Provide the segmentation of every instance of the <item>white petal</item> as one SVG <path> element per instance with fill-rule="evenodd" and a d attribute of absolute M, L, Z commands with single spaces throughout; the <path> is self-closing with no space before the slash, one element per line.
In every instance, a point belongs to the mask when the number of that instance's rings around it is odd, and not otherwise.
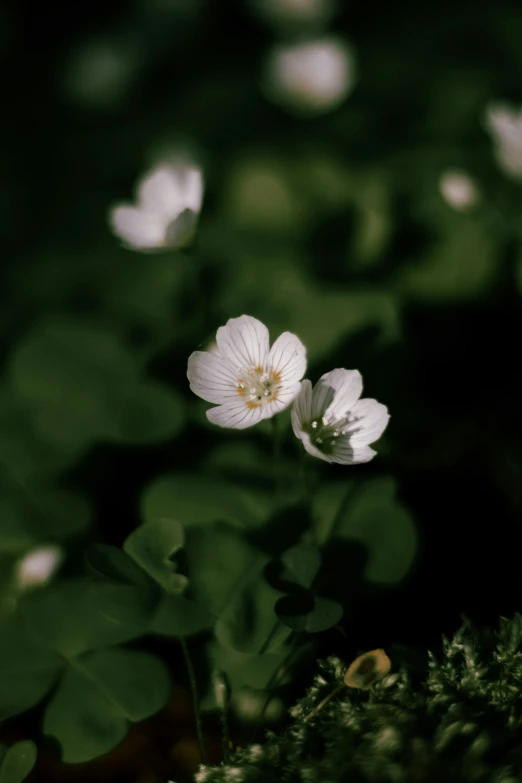
<path fill-rule="evenodd" d="M 280 390 L 276 399 L 266 404 L 263 413 L 263 418 L 270 418 L 281 411 L 288 407 L 298 395 L 300 390 L 300 383 L 297 382 Z"/>
<path fill-rule="evenodd" d="M 322 376 L 321 380 L 329 385 L 336 391 L 333 400 L 326 409 L 325 414 L 332 422 L 340 419 L 347 415 L 351 410 L 356 400 L 359 398 L 362 391 L 362 377 L 358 370 L 347 370 L 342 368 L 338 368 Z"/>
<path fill-rule="evenodd" d="M 331 457 L 327 455 L 320 450 L 312 443 L 308 433 L 304 432 L 300 436 L 303 443 L 304 448 L 310 455 L 320 459 L 327 462 L 331 463 L 332 461 Z"/>
<path fill-rule="evenodd" d="M 44 585 L 49 582 L 61 564 L 64 558 L 64 552 L 61 547 L 54 545 L 48 545 L 36 549 L 28 553 L 18 562 L 15 575 L 16 585 L 21 590 Z"/>
<path fill-rule="evenodd" d="M 109 219 L 113 232 L 118 236 L 128 245 L 136 249 L 151 249 L 163 246 L 165 237 L 165 226 L 154 216 L 134 207 L 123 205 L 115 206 L 110 212 Z"/>
<path fill-rule="evenodd" d="M 238 380 L 234 369 L 229 362 L 218 354 L 199 351 L 195 351 L 189 358 L 187 374 L 191 389 L 196 395 L 209 402 L 219 404 L 238 401 L 239 394 L 236 385 Z"/>
<path fill-rule="evenodd" d="M 184 208 L 184 193 L 183 182 L 176 169 L 170 165 L 162 164 L 148 173 L 138 186 L 137 198 L 139 205 L 143 211 L 155 216 L 166 224 L 177 217 Z"/>
<path fill-rule="evenodd" d="M 203 183 L 201 171 L 192 164 L 177 162 L 175 163 L 163 163 L 154 168 L 141 182 L 138 189 L 138 202 L 145 211 L 155 215 L 168 222 L 174 220 L 183 210 L 188 209 L 199 214 L 201 207 L 203 191 Z"/>
<path fill-rule="evenodd" d="M 184 172 L 184 187 L 185 191 L 184 202 L 185 208 L 199 214 L 201 209 L 203 197 L 203 178 L 201 169 L 191 165 L 187 165 Z"/>
<path fill-rule="evenodd" d="M 222 427 L 241 429 L 247 428 L 256 424 L 263 419 L 263 410 L 261 406 L 253 408 L 248 408 L 244 401 L 226 404 L 212 408 L 207 411 L 207 417 L 212 423 Z"/>
<path fill-rule="evenodd" d="M 373 399 L 363 399 L 357 401 L 351 409 L 351 413 L 358 417 L 357 425 L 358 431 L 350 435 L 350 441 L 353 447 L 361 446 L 373 443 L 381 436 L 385 429 L 390 418 L 386 406 Z"/>
<path fill-rule="evenodd" d="M 229 320 L 226 325 L 217 329 L 216 340 L 220 354 L 230 361 L 236 369 L 241 369 L 252 367 L 258 367 L 265 368 L 267 363 L 269 351 L 269 335 L 267 327 L 258 320 L 250 316 L 244 315 Z"/>
<path fill-rule="evenodd" d="M 282 386 L 292 385 L 301 380 L 306 369 L 306 348 L 297 336 L 289 332 L 283 332 L 274 343 L 270 351 L 269 358 L 269 365 L 272 370 L 280 375 Z"/>
<path fill-rule="evenodd" d="M 377 454 L 370 446 L 365 445 L 354 447 L 352 439 L 347 435 L 343 436 L 341 435 L 337 440 L 330 456 L 330 461 L 334 463 L 348 465 L 363 463 L 368 462 Z"/>
<path fill-rule="evenodd" d="M 312 385 L 310 380 L 306 379 L 300 383 L 300 391 L 293 404 L 291 414 L 292 425 L 294 433 L 298 438 L 302 438 L 303 429 L 303 425 L 311 422 L 312 418 L 311 414 L 312 408 Z"/>

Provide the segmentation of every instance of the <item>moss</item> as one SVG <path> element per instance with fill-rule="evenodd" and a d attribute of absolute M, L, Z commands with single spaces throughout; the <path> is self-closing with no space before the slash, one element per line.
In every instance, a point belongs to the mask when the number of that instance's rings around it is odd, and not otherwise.
<path fill-rule="evenodd" d="M 319 670 L 307 695 L 290 710 L 290 726 L 280 735 L 268 733 L 264 745 L 253 745 L 240 750 L 229 763 L 214 767 L 202 767 L 196 777 L 197 783 L 268 783 L 275 781 L 311 783 L 442 783 L 515 783 L 522 780 L 522 616 L 517 615 L 511 621 L 501 619 L 499 630 L 477 629 L 466 623 L 450 641 L 444 638 L 440 655 L 428 654 L 427 665 L 420 679 L 405 665 L 384 677 L 369 691 L 344 688 L 310 719 L 310 714 L 324 698 L 342 683 L 348 665 L 335 656 L 319 663 Z"/>

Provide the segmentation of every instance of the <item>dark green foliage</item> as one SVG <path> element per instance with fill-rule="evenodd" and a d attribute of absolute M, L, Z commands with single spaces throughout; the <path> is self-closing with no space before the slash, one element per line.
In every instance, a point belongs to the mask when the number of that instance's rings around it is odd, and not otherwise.
<path fill-rule="evenodd" d="M 282 735 L 269 733 L 265 745 L 253 745 L 240 750 L 227 766 L 201 768 L 196 778 L 199 783 L 230 781 L 245 783 L 280 781 L 311 783 L 438 783 L 515 783 L 522 778 L 522 615 L 517 615 L 510 621 L 501 618 L 499 633 L 465 624 L 450 641 L 444 639 L 440 655 L 429 654 L 428 666 L 421 678 L 405 667 L 386 676 L 369 693 L 345 688 L 310 720 L 304 720 L 341 682 L 347 667 L 338 657 L 319 662 L 320 670 L 307 694 L 291 711 L 291 724 Z"/>
<path fill-rule="evenodd" d="M 30 772 L 35 764 L 37 755 L 37 750 L 35 744 L 30 741 L 21 741 L 9 747 L 0 744 L 0 783 L 22 783 Z"/>

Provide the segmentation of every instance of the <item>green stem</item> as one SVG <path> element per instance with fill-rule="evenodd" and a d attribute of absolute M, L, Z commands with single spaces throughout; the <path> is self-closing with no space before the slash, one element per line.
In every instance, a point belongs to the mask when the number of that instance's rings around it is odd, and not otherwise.
<path fill-rule="evenodd" d="M 272 461 L 274 494 L 276 505 L 279 505 L 280 499 L 280 487 L 281 459 L 280 436 L 276 415 L 271 418 L 272 426 Z"/>
<path fill-rule="evenodd" d="M 353 482 L 349 482 L 344 495 L 340 503 L 336 514 L 322 544 L 324 545 L 333 534 L 341 522 L 348 508 L 350 503 L 355 495 L 357 487 Z"/>
<path fill-rule="evenodd" d="M 273 696 L 273 692 L 276 687 L 281 676 L 286 672 L 291 661 L 299 651 L 297 643 L 304 635 L 297 633 L 287 654 L 281 663 L 272 674 L 267 684 L 265 689 L 267 693 L 266 697 L 259 714 L 250 739 L 250 744 L 253 743 L 261 727 L 266 710 Z"/>
<path fill-rule="evenodd" d="M 202 763 L 206 765 L 208 761 L 203 737 L 201 717 L 195 674 L 187 643 L 182 636 L 179 639 L 185 661 L 191 689 L 195 718 L 197 736 L 201 759 Z"/>
<path fill-rule="evenodd" d="M 317 528 L 313 507 L 313 494 L 312 477 L 310 471 L 310 465 L 306 451 L 302 448 L 301 455 L 301 471 L 303 483 L 303 496 L 305 508 L 310 521 L 309 529 L 304 534 L 302 539 L 317 546 L 319 543 L 319 532 Z"/>
<path fill-rule="evenodd" d="M 344 683 L 341 683 L 316 706 L 303 720 L 304 723 L 307 723 L 321 711 L 331 699 L 338 695 L 345 687 Z"/>

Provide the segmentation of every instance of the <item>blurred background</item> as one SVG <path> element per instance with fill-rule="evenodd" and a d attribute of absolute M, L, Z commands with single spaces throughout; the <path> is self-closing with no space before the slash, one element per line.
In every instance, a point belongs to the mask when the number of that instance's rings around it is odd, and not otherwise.
<path fill-rule="evenodd" d="M 433 647 L 459 626 L 462 614 L 488 624 L 521 608 L 522 482 L 521 406 L 522 184 L 522 10 L 516 2 L 355 4 L 332 0 L 115 0 L 109 4 L 95 1 L 34 7 L 23 1 L 4 4 L 0 11 L 0 47 L 4 73 L 0 196 L 1 274 L 0 495 L 0 551 L 5 577 L 24 552 L 51 542 L 64 550 L 62 576 L 82 573 L 84 548 L 93 540 L 117 545 L 159 506 L 184 523 L 221 492 L 228 506 L 219 516 L 265 513 L 271 478 L 270 428 L 222 432 L 205 421 L 205 404 L 189 392 L 185 366 L 191 351 L 210 345 L 217 327 L 245 312 L 267 323 L 273 337 L 285 329 L 296 333 L 308 347 L 308 377 L 313 380 L 334 367 L 359 368 L 365 381 L 365 395 L 386 403 L 393 417 L 373 463 L 352 468 L 313 465 L 323 489 L 315 502 L 328 506 L 343 481 L 361 481 L 371 504 L 375 492 L 391 493 L 402 511 L 396 528 L 381 521 L 358 532 L 358 548 L 339 554 L 323 590 L 346 606 L 341 629 L 321 636 L 316 653 L 347 655 L 394 644 Z M 203 168 L 206 191 L 195 240 L 190 248 L 145 254 L 126 248 L 111 230 L 108 217 L 113 204 L 131 200 L 143 173 L 171 149 L 187 149 Z M 289 489 L 297 473 L 295 438 L 285 430 L 282 467 Z M 284 515 L 271 523 L 272 537 L 291 538 Z M 136 780 L 112 769 L 98 780 Z M 25 731 L 14 721 L 9 736 Z"/>

